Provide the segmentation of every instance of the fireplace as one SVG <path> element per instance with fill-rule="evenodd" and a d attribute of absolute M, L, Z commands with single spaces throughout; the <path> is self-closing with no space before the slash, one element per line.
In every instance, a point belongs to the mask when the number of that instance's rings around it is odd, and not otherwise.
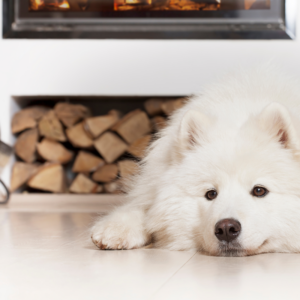
<path fill-rule="evenodd" d="M 294 39 L 294 24 L 296 11 L 294 7 L 296 0 L 4 0 L 3 19 L 3 38 L 105 38 L 182 39 Z"/>

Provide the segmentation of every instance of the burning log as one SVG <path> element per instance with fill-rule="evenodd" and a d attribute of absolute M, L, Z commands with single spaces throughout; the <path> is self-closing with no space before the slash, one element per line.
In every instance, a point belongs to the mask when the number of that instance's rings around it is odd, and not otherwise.
<path fill-rule="evenodd" d="M 27 184 L 29 187 L 40 190 L 52 192 L 57 193 L 61 193 L 65 192 L 65 176 L 63 168 L 60 164 L 56 163 L 46 163 L 38 169 L 34 175 L 30 178 Z"/>
<path fill-rule="evenodd" d="M 64 142 L 66 141 L 66 137 L 64 133 L 62 125 L 59 120 L 56 116 L 53 110 L 52 110 L 42 117 L 42 118 L 39 122 L 38 126 L 40 135 L 46 137 L 50 139 L 59 141 Z"/>
<path fill-rule="evenodd" d="M 144 157 L 146 149 L 148 146 L 150 142 L 152 136 L 151 135 L 147 135 L 137 140 L 132 144 L 130 146 L 127 151 L 127 152 L 140 159 Z"/>
<path fill-rule="evenodd" d="M 86 107 L 82 105 L 78 105 L 67 103 L 57 103 L 54 108 L 55 113 L 58 118 L 67 128 L 71 127 L 81 120 L 86 118 L 90 116 L 91 115 L 90 110 Z"/>
<path fill-rule="evenodd" d="M 35 128 L 24 131 L 20 136 L 19 136 L 14 146 L 15 154 L 24 161 L 28 163 L 33 163 L 36 159 L 36 150 L 38 139 L 38 130 Z"/>
<path fill-rule="evenodd" d="M 103 182 L 105 183 L 110 182 L 117 178 L 119 170 L 118 166 L 115 164 L 107 164 L 100 168 L 93 174 L 92 179 L 97 182 Z"/>
<path fill-rule="evenodd" d="M 73 152 L 68 150 L 61 144 L 55 141 L 51 140 L 47 138 L 44 138 L 37 146 L 37 151 L 40 156 L 47 161 L 51 162 L 55 162 L 63 164 L 68 163 L 73 157 Z"/>
<path fill-rule="evenodd" d="M 96 140 L 94 142 L 94 146 L 107 163 L 111 163 L 113 162 L 123 154 L 124 154 L 128 147 L 126 143 L 119 138 L 118 136 L 111 132 L 107 132 L 102 135 Z"/>
<path fill-rule="evenodd" d="M 94 193 L 101 193 L 103 190 L 103 186 L 97 184 L 83 174 L 78 174 L 72 183 L 69 190 L 70 190 L 70 192 L 79 194 Z"/>
<path fill-rule="evenodd" d="M 91 148 L 93 145 L 93 140 L 89 137 L 85 131 L 83 126 L 83 122 L 80 123 L 66 130 L 66 134 L 69 140 L 74 147 L 81 148 Z"/>
<path fill-rule="evenodd" d="M 112 130 L 118 133 L 126 142 L 130 144 L 137 140 L 138 139 L 151 132 L 151 126 L 150 121 L 145 112 L 142 111 L 138 109 L 131 112 L 126 115 L 117 123 L 112 127 Z"/>
<path fill-rule="evenodd" d="M 23 186 L 28 181 L 31 176 L 35 174 L 38 169 L 40 165 L 41 164 L 32 164 L 21 162 L 16 162 L 13 167 L 12 171 L 11 180 L 10 190 L 12 192 Z"/>
<path fill-rule="evenodd" d="M 42 10 L 49 11 L 56 11 L 58 10 L 65 11 L 70 9 L 70 6 L 69 1 L 65 0 L 30 0 L 30 10 L 36 11 L 39 10 L 44 11 Z"/>
<path fill-rule="evenodd" d="M 31 106 L 33 107 L 26 108 L 17 113 L 13 116 L 11 125 L 12 133 L 15 134 L 27 129 L 33 128 L 37 126 L 37 121 L 46 114 L 49 110 L 48 108 L 41 106 Z"/>
<path fill-rule="evenodd" d="M 89 173 L 94 171 L 101 167 L 105 164 L 104 160 L 88 152 L 82 151 L 80 151 L 77 156 L 73 166 L 72 171 L 75 173 Z"/>

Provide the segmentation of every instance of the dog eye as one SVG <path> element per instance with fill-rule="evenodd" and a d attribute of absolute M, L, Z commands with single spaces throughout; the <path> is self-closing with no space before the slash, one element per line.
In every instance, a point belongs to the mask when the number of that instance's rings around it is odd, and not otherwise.
<path fill-rule="evenodd" d="M 267 195 L 269 191 L 265 188 L 263 187 L 258 186 L 254 187 L 251 193 L 253 196 L 258 197 L 263 197 Z"/>
<path fill-rule="evenodd" d="M 217 196 L 218 195 L 216 190 L 212 190 L 208 191 L 205 195 L 205 196 L 207 200 L 212 200 L 216 198 Z"/>

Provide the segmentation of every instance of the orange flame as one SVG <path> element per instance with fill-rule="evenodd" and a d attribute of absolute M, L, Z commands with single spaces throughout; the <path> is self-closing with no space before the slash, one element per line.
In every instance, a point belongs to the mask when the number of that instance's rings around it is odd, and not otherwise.
<path fill-rule="evenodd" d="M 42 0 L 35 0 L 36 5 L 40 6 L 44 4 L 44 1 Z"/>
<path fill-rule="evenodd" d="M 31 8 L 34 10 L 39 10 L 40 8 L 40 7 L 44 6 L 44 0 L 31 0 Z"/>
<path fill-rule="evenodd" d="M 208 10 L 216 10 L 220 9 L 220 2 L 223 0 L 217 0 L 217 2 L 209 4 L 207 1 L 195 0 L 114 0 L 114 10 L 116 11 L 121 10 L 119 11 L 136 10 L 146 10 L 155 11 L 159 10 L 166 11 L 171 10 L 186 11 L 191 10 L 189 11 Z M 252 0 L 246 0 L 249 1 L 254 1 Z"/>
<path fill-rule="evenodd" d="M 39 0 L 31 0 L 31 9 L 36 10 L 42 10 L 46 8 L 47 9 L 53 10 L 60 9 L 65 10 L 70 9 L 70 5 L 68 1 L 66 0 L 55 0 L 51 1 Z"/>
<path fill-rule="evenodd" d="M 61 2 L 58 6 L 60 8 L 66 9 L 70 9 L 70 5 L 69 5 L 68 1 L 65 0 Z"/>

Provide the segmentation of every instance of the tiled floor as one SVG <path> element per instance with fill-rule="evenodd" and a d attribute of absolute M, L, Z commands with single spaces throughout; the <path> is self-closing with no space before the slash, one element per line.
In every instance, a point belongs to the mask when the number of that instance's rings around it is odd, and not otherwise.
<path fill-rule="evenodd" d="M 73 300 L 82 299 L 128 299 L 132 300 L 155 299 L 181 299 L 223 299 L 238 300 L 249 299 L 289 299 L 300 299 L 300 254 L 272 254 L 241 258 L 207 257 L 194 252 L 173 252 L 155 249 L 145 249 L 125 251 L 100 251 L 89 241 L 88 228 L 96 213 L 82 212 L 35 212 L 1 209 L 0 214 L 0 300 L 13 299 L 31 300 L 40 299 L 69 299 Z"/>

